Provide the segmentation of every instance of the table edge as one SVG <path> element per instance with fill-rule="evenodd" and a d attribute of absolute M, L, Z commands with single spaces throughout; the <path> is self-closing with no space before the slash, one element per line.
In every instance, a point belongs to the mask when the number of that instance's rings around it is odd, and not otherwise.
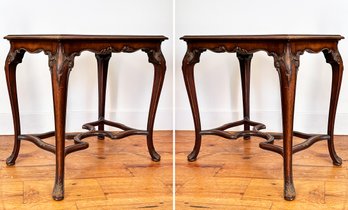
<path fill-rule="evenodd" d="M 97 35 L 75 34 L 20 34 L 16 35 L 12 34 L 4 37 L 4 39 L 11 40 L 130 40 L 134 41 L 139 40 L 159 40 L 163 41 L 168 39 L 168 37 L 161 35 Z"/>
<path fill-rule="evenodd" d="M 339 40 L 344 39 L 344 37 L 340 35 L 336 34 L 335 35 L 329 34 L 270 34 L 268 35 L 186 35 L 181 37 L 180 39 L 185 41 L 194 40 L 200 41 L 207 40 L 242 40 L 255 40 L 253 41 L 260 40 L 313 40 L 322 40 L 326 39 L 333 40 Z"/>

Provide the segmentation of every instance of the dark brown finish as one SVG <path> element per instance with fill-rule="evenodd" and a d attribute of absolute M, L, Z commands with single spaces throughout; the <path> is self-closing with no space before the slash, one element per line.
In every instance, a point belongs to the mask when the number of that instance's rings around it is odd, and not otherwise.
<path fill-rule="evenodd" d="M 106 89 L 107 81 L 108 67 L 109 61 L 111 57 L 111 53 L 107 53 L 109 54 L 96 54 L 95 56 L 97 60 L 98 66 L 98 114 L 99 120 L 101 120 L 105 118 L 105 105 Z M 104 131 L 104 124 L 101 124 L 97 126 L 99 131 Z M 98 135 L 98 139 L 104 139 L 104 135 Z"/>
<path fill-rule="evenodd" d="M 241 81 L 242 87 L 243 107 L 243 116 L 244 120 L 250 120 L 250 72 L 251 60 L 253 55 L 251 54 L 241 54 L 237 53 L 237 57 L 239 61 L 240 65 Z M 244 128 L 245 132 L 250 130 L 250 126 L 248 124 L 244 124 Z M 244 139 L 250 139 L 250 136 L 244 136 Z"/>
<path fill-rule="evenodd" d="M 56 174 L 55 183 L 52 195 L 55 200 L 62 200 L 64 197 L 64 164 L 65 156 L 74 151 L 85 149 L 88 147 L 88 143 L 80 141 L 84 138 L 97 135 L 99 139 L 103 139 L 105 135 L 113 139 L 118 139 L 133 135 L 146 135 L 148 148 L 150 154 L 153 161 L 159 161 L 160 157 L 155 150 L 153 143 L 153 129 L 155 116 L 166 68 L 165 60 L 161 51 L 161 42 L 168 38 L 161 36 L 122 36 L 100 35 L 9 35 L 4 38 L 10 41 L 11 47 L 6 60 L 5 69 L 8 88 L 13 116 L 15 134 L 14 146 L 12 154 L 6 161 L 8 165 L 14 165 L 19 152 L 21 140 L 27 140 L 32 142 L 41 148 L 56 154 Z M 120 52 L 131 53 L 139 50 L 143 51 L 148 54 L 149 62 L 153 64 L 155 73 L 150 107 L 147 128 L 146 130 L 140 130 L 128 127 L 122 124 L 105 120 L 105 98 L 108 64 L 111 54 Z M 19 112 L 16 85 L 16 66 L 21 62 L 25 52 L 34 53 L 38 53 L 43 51 L 49 58 L 49 64 L 51 75 L 53 94 L 55 126 L 55 131 L 33 135 L 21 135 Z M 81 52 L 86 50 L 95 53 L 98 66 L 98 88 L 99 104 L 98 121 L 85 124 L 83 127 L 90 131 L 74 136 L 65 134 L 66 113 L 68 86 L 69 74 L 73 67 L 75 56 L 79 56 Z M 120 128 L 124 130 L 115 134 L 104 131 L 104 124 L 111 126 Z M 56 145 L 49 144 L 41 140 L 55 135 Z M 65 147 L 65 139 L 74 139 L 74 145 Z M 95 130 L 94 126 L 98 126 L 98 130 Z"/>
<path fill-rule="evenodd" d="M 336 35 L 239 35 L 237 36 L 184 36 L 181 39 L 187 42 L 187 51 L 183 61 L 182 67 L 185 83 L 189 98 L 195 126 L 195 144 L 193 150 L 188 156 L 188 160 L 192 161 L 196 160 L 200 149 L 201 141 L 201 136 L 210 134 L 219 136 L 230 139 L 235 139 L 242 136 L 245 138 L 254 135 L 268 140 L 259 144 L 261 148 L 276 152 L 283 156 L 284 166 L 284 197 L 287 201 L 295 199 L 295 189 L 293 184 L 292 171 L 292 155 L 309 147 L 316 142 L 322 140 L 328 140 L 328 148 L 334 165 L 341 165 L 342 161 L 335 152 L 334 145 L 334 124 L 343 70 L 343 63 L 337 47 L 338 41 L 344 37 Z M 243 97 L 243 113 L 244 119 L 240 121 L 226 124 L 217 128 L 209 130 L 201 130 L 199 111 L 194 80 L 194 65 L 199 62 L 200 54 L 207 50 L 219 53 L 227 52 L 230 53 L 236 53 L 240 63 Z M 311 53 L 316 53 L 323 52 L 327 63 L 331 63 L 333 75 L 327 135 L 311 135 L 293 131 L 293 123 L 297 72 L 299 65 L 299 58 L 305 51 Z M 249 116 L 250 63 L 252 54 L 261 50 L 266 51 L 268 55 L 274 57 L 274 65 L 279 74 L 282 110 L 283 134 L 272 134 L 262 133 L 258 130 L 265 128 L 263 124 L 250 121 Z M 244 123 L 244 130 L 235 134 L 225 131 L 227 129 Z M 293 136 L 295 136 L 306 139 L 304 142 L 293 146 L 292 142 Z M 273 144 L 274 140 L 283 138 L 283 147 L 278 146 Z M 253 131 L 249 131 L 249 125 L 254 126 Z"/>

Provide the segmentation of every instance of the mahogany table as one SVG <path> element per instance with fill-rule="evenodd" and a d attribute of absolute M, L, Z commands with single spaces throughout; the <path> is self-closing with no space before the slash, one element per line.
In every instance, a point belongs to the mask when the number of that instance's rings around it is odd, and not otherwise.
<path fill-rule="evenodd" d="M 334 165 L 341 165 L 343 160 L 336 154 L 334 146 L 334 125 L 337 105 L 342 78 L 343 70 L 343 63 L 337 47 L 338 41 L 345 37 L 338 35 L 236 35 L 234 36 L 184 36 L 181 39 L 187 42 L 187 51 L 182 64 L 183 74 L 193 116 L 195 128 L 195 144 L 193 150 L 188 156 L 188 161 L 195 161 L 198 155 L 200 148 L 202 135 L 217 135 L 229 139 L 236 139 L 243 136 L 244 139 L 248 139 L 252 136 L 257 136 L 268 140 L 259 144 L 261 148 L 275 152 L 282 155 L 284 164 L 284 197 L 287 201 L 295 199 L 295 189 L 293 184 L 292 171 L 292 155 L 311 146 L 313 144 L 321 140 L 327 140 L 329 153 Z M 229 53 L 236 53 L 239 60 L 242 85 L 243 107 L 243 119 L 239 121 L 226 124 L 216 128 L 207 130 L 202 130 L 194 80 L 194 67 L 200 60 L 200 54 L 207 50 L 218 53 L 228 52 Z M 332 70 L 332 82 L 327 134 L 317 135 L 312 135 L 293 131 L 294 105 L 297 73 L 299 66 L 300 57 L 305 51 L 311 53 L 316 53 L 323 52 L 327 63 L 331 64 Z M 250 120 L 249 109 L 250 75 L 250 66 L 253 53 L 261 50 L 266 51 L 268 55 L 274 57 L 274 65 L 279 74 L 282 110 L 283 134 L 272 135 L 258 131 L 265 128 L 265 125 Z M 233 133 L 226 131 L 227 129 L 244 124 L 244 131 Z M 293 136 L 305 139 L 304 142 L 293 146 Z M 283 138 L 283 147 L 279 146 L 273 144 L 275 139 Z M 255 127 L 250 131 L 250 126 Z"/>
<path fill-rule="evenodd" d="M 54 200 L 62 200 L 64 197 L 64 162 L 65 156 L 74 151 L 86 149 L 89 144 L 81 140 L 90 136 L 97 136 L 102 140 L 105 136 L 114 139 L 118 139 L 133 135 L 145 135 L 147 138 L 147 147 L 153 161 L 160 161 L 160 156 L 155 150 L 153 143 L 153 129 L 155 116 L 165 74 L 166 66 L 165 60 L 161 50 L 161 42 L 168 38 L 161 36 L 128 36 L 94 35 L 9 35 L 4 38 L 9 40 L 11 46 L 5 64 L 5 70 L 12 111 L 14 127 L 14 146 L 12 154 L 6 161 L 7 165 L 14 165 L 20 149 L 20 144 L 21 140 L 26 140 L 31 142 L 43 149 L 56 154 L 56 173 L 55 182 L 52 195 Z M 140 50 L 144 51 L 148 56 L 148 61 L 154 65 L 154 80 L 146 130 L 140 130 L 129 127 L 120 123 L 112 122 L 105 119 L 105 96 L 107 80 L 108 63 L 112 53 L 131 53 Z M 53 93 L 55 127 L 55 131 L 39 134 L 25 135 L 21 134 L 19 112 L 16 83 L 16 68 L 17 64 L 21 63 L 25 52 L 34 53 L 38 53 L 43 51 L 48 57 L 48 64 L 50 69 Z M 79 134 L 75 136 L 67 135 L 65 131 L 67 98 L 69 74 L 73 67 L 75 57 L 80 55 L 81 51 L 89 51 L 95 54 L 97 60 L 98 72 L 98 90 L 99 112 L 97 121 L 88 123 L 82 126 L 89 132 Z M 104 131 L 104 125 L 120 128 L 122 131 L 115 133 Z M 41 139 L 55 136 L 55 145 L 48 144 Z M 69 146 L 65 147 L 65 139 L 74 139 L 74 144 Z M 94 126 L 98 126 L 97 131 Z"/>

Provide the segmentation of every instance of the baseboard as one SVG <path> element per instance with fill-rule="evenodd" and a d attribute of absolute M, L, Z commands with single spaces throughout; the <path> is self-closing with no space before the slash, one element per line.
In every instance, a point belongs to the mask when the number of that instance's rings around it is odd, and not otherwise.
<path fill-rule="evenodd" d="M 48 131 L 54 129 L 53 113 L 21 113 L 21 125 L 23 133 L 38 133 Z M 295 116 L 295 122 L 294 126 L 295 130 L 311 133 L 326 133 L 327 125 L 327 114 L 317 113 L 305 113 L 297 112 Z M 236 111 L 212 111 L 206 112 L 202 111 L 201 116 L 202 128 L 204 129 L 216 127 L 225 123 L 242 119 L 242 112 Z M 119 111 L 117 112 L 106 112 L 107 119 L 114 120 L 139 129 L 146 129 L 148 111 Z M 69 111 L 67 114 L 67 125 L 66 123 L 67 132 L 75 132 L 84 131 L 80 128 L 83 124 L 97 119 L 97 111 Z M 278 132 L 282 130 L 281 125 L 281 113 L 276 111 L 251 111 L 251 120 L 260 122 L 265 124 L 267 128 L 266 131 L 274 132 Z M 194 130 L 192 115 L 190 110 L 176 109 L 175 130 Z M 155 122 L 155 130 L 173 130 L 172 119 L 172 110 L 166 109 L 158 110 Z M 337 113 L 335 128 L 335 135 L 348 135 L 348 113 Z M 13 134 L 12 114 L 8 113 L 0 113 L 0 135 L 7 135 Z"/>
<path fill-rule="evenodd" d="M 300 131 L 311 133 L 326 133 L 327 127 L 327 121 L 328 115 L 320 113 L 305 113 L 297 112 L 295 115 L 294 129 Z M 201 111 L 201 117 L 202 129 L 207 129 L 216 127 L 228 122 L 236 121 L 242 119 L 242 112 L 236 111 L 208 111 L 210 112 Z M 250 115 L 251 120 L 263 123 L 265 124 L 267 128 L 266 131 L 273 132 L 281 132 L 282 130 L 281 112 L 275 111 L 252 111 Z M 194 128 L 193 120 L 191 110 L 177 109 L 176 112 L 176 119 L 175 130 L 193 130 Z M 348 135 L 348 113 L 337 113 L 336 117 L 335 128 L 335 135 Z M 234 130 L 238 130 L 241 128 L 231 129 Z"/>
<path fill-rule="evenodd" d="M 54 118 L 53 113 L 21 113 L 21 125 L 22 133 L 39 133 L 54 130 Z M 142 129 L 146 129 L 148 111 L 128 111 L 106 112 L 106 118 L 110 120 L 120 122 L 134 128 Z M 67 114 L 66 128 L 67 132 L 75 132 L 84 131 L 81 127 L 84 123 L 93 121 L 97 120 L 97 111 L 68 111 Z M 172 110 L 168 109 L 158 109 L 156 116 L 154 130 L 172 130 L 173 127 L 172 122 Z M 9 113 L 0 113 L 0 135 L 9 135 L 13 134 L 13 126 L 12 115 Z"/>

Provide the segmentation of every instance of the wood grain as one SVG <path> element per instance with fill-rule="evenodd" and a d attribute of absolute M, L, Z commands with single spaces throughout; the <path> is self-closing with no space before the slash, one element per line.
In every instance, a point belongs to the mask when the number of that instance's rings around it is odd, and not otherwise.
<path fill-rule="evenodd" d="M 283 187 L 282 158 L 277 154 L 260 149 L 258 143 L 263 140 L 256 137 L 246 140 L 240 139 L 233 141 L 214 136 L 205 136 L 202 140 L 202 149 L 196 162 L 188 162 L 187 157 L 194 142 L 194 132 L 188 131 L 177 131 L 176 136 L 176 209 L 195 209 L 199 208 L 216 209 L 285 209 L 298 209 L 302 210 L 306 209 L 348 209 L 348 149 L 348 136 L 336 136 L 335 142 L 337 146 L 337 152 L 343 159 L 343 166 L 333 166 L 327 148 L 326 142 L 320 142 L 307 150 L 294 154 L 294 177 L 297 194 L 296 200 L 290 202 L 283 200 Z M 294 138 L 294 142 L 298 143 L 299 139 Z"/>
<path fill-rule="evenodd" d="M 172 209 L 172 132 L 168 131 L 157 131 L 154 137 L 156 146 L 163 159 L 159 162 L 153 162 L 149 157 L 146 145 L 146 136 L 135 136 L 116 141 L 106 140 L 99 140 L 95 137 L 85 139 L 90 145 L 89 149 L 70 154 L 66 159 L 66 165 L 65 200 L 56 202 L 52 200 L 51 193 L 55 170 L 55 162 L 54 155 L 38 148 L 31 143 L 23 141 L 20 153 L 15 166 L 10 167 L 5 165 L 5 160 L 11 152 L 13 141 L 13 136 L 0 136 L 0 147 L 2 151 L 0 155 L 1 164 L 0 169 L 0 209 L 108 209 L 135 209 L 139 208 L 154 209 Z M 54 143 L 54 138 L 49 138 L 48 143 Z"/>
<path fill-rule="evenodd" d="M 337 151 L 343 159 L 343 166 L 339 167 L 332 166 L 327 150 L 326 144 L 322 142 L 305 151 L 299 153 L 294 156 L 294 171 L 298 195 L 295 201 L 289 202 L 282 200 L 282 173 L 281 158 L 277 155 L 258 148 L 258 139 L 230 141 L 215 137 L 208 137 L 203 138 L 201 157 L 195 162 L 187 162 L 186 156 L 189 152 L 193 142 L 193 132 L 177 131 L 176 136 L 176 210 L 204 208 L 215 209 L 254 209 L 258 210 L 267 209 L 329 209 L 340 210 L 348 208 L 348 184 L 347 175 L 348 151 L 344 149 L 348 146 L 347 136 L 336 136 Z M 24 142 L 16 167 L 7 167 L 4 162 L 7 154 L 11 151 L 12 136 L 0 136 L 0 145 L 3 151 L 0 155 L 1 160 L 0 173 L 0 209 L 137 209 L 172 209 L 172 175 L 171 132 L 155 132 L 156 145 L 163 158 L 158 164 L 151 161 L 148 156 L 145 142 L 143 137 L 130 137 L 120 141 L 99 140 L 95 137 L 86 139 L 91 145 L 89 149 L 75 153 L 67 157 L 67 167 L 66 196 L 65 200 L 57 202 L 52 200 L 50 196 L 54 171 L 54 162 L 53 155 L 37 148 L 32 144 Z M 108 164 L 113 167 L 106 169 Z"/>

